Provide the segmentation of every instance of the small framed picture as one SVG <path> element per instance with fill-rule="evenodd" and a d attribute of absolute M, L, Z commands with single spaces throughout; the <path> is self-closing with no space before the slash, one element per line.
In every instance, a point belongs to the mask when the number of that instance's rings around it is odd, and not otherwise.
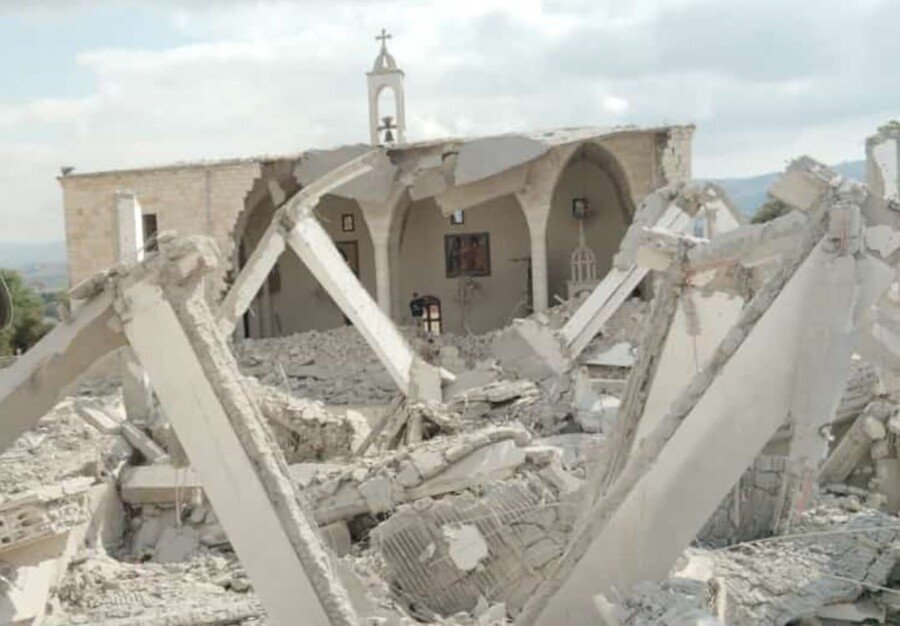
<path fill-rule="evenodd" d="M 586 218 L 588 213 L 589 207 L 587 198 L 574 198 L 572 201 L 572 214 L 575 219 L 582 220 Z"/>
<path fill-rule="evenodd" d="M 463 225 L 465 221 L 465 217 L 464 210 L 455 210 L 450 216 L 450 225 Z"/>
<path fill-rule="evenodd" d="M 355 231 L 355 220 L 353 214 L 343 214 L 341 217 L 341 224 L 343 232 L 351 232 Z"/>

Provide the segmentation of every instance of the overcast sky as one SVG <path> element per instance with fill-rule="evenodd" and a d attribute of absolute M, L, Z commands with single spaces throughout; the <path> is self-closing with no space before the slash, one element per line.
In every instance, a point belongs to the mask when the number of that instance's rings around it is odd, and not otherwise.
<path fill-rule="evenodd" d="M 781 169 L 787 159 L 805 152 L 830 163 L 863 158 L 863 141 L 881 123 L 900 114 L 900 0 L 403 0 L 307 0 L 287 2 L 224 0 L 0 0 L 0 241 L 39 241 L 64 238 L 60 188 L 55 178 L 62 164 L 84 171 L 184 160 L 292 152 L 368 140 L 365 75 L 378 50 L 373 37 L 383 25 L 395 35 L 389 46 L 405 73 L 409 139 L 582 125 L 696 123 L 694 172 L 697 177 L 743 176 Z"/>

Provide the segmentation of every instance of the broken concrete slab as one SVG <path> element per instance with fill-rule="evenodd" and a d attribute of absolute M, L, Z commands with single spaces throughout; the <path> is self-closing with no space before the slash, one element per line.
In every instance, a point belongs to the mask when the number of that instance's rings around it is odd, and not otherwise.
<path fill-rule="evenodd" d="M 541 157 L 549 151 L 549 147 L 541 142 L 522 135 L 511 135 L 481 138 L 463 142 L 459 149 L 454 175 L 456 185 L 465 185 L 491 177 Z"/>
<path fill-rule="evenodd" d="M 121 499 L 128 504 L 167 504 L 199 502 L 201 498 L 202 488 L 198 475 L 191 467 L 177 467 L 167 464 L 127 467 L 122 473 L 120 480 Z"/>

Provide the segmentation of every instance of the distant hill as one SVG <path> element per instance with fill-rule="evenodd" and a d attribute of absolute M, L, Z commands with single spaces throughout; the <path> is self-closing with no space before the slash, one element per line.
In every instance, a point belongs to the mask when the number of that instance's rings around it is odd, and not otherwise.
<path fill-rule="evenodd" d="M 68 289 L 68 267 L 66 262 L 49 262 L 47 263 L 33 263 L 20 267 L 14 269 L 21 273 L 27 285 L 40 292 L 53 292 Z"/>
<path fill-rule="evenodd" d="M 65 241 L 53 242 L 26 243 L 16 242 L 0 242 L 0 267 L 19 271 L 23 276 L 27 284 L 39 291 L 55 291 L 68 288 L 68 274 Z"/>
<path fill-rule="evenodd" d="M 739 209 L 749 216 L 753 215 L 756 210 L 767 200 L 766 191 L 782 172 L 773 172 L 752 177 L 738 178 L 710 179 L 710 181 L 718 184 L 724 188 Z M 837 172 L 849 178 L 864 182 L 865 161 L 849 161 L 832 166 Z"/>
<path fill-rule="evenodd" d="M 35 263 L 65 263 L 67 259 L 66 246 L 64 241 L 39 242 L 35 243 L 8 242 L 0 241 L 0 267 L 17 269 Z"/>

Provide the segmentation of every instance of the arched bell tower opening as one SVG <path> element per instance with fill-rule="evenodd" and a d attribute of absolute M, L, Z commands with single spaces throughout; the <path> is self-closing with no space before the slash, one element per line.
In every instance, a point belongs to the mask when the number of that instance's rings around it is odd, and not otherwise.
<path fill-rule="evenodd" d="M 374 145 L 401 143 L 405 142 L 406 123 L 405 125 L 404 72 L 397 67 L 395 59 L 387 50 L 386 41 L 393 37 L 383 29 L 381 33 L 376 39 L 381 42 L 381 48 L 371 71 L 367 73 L 369 108 L 370 142 Z M 393 110 L 389 113 L 381 107 L 382 101 L 393 99 Z"/>

